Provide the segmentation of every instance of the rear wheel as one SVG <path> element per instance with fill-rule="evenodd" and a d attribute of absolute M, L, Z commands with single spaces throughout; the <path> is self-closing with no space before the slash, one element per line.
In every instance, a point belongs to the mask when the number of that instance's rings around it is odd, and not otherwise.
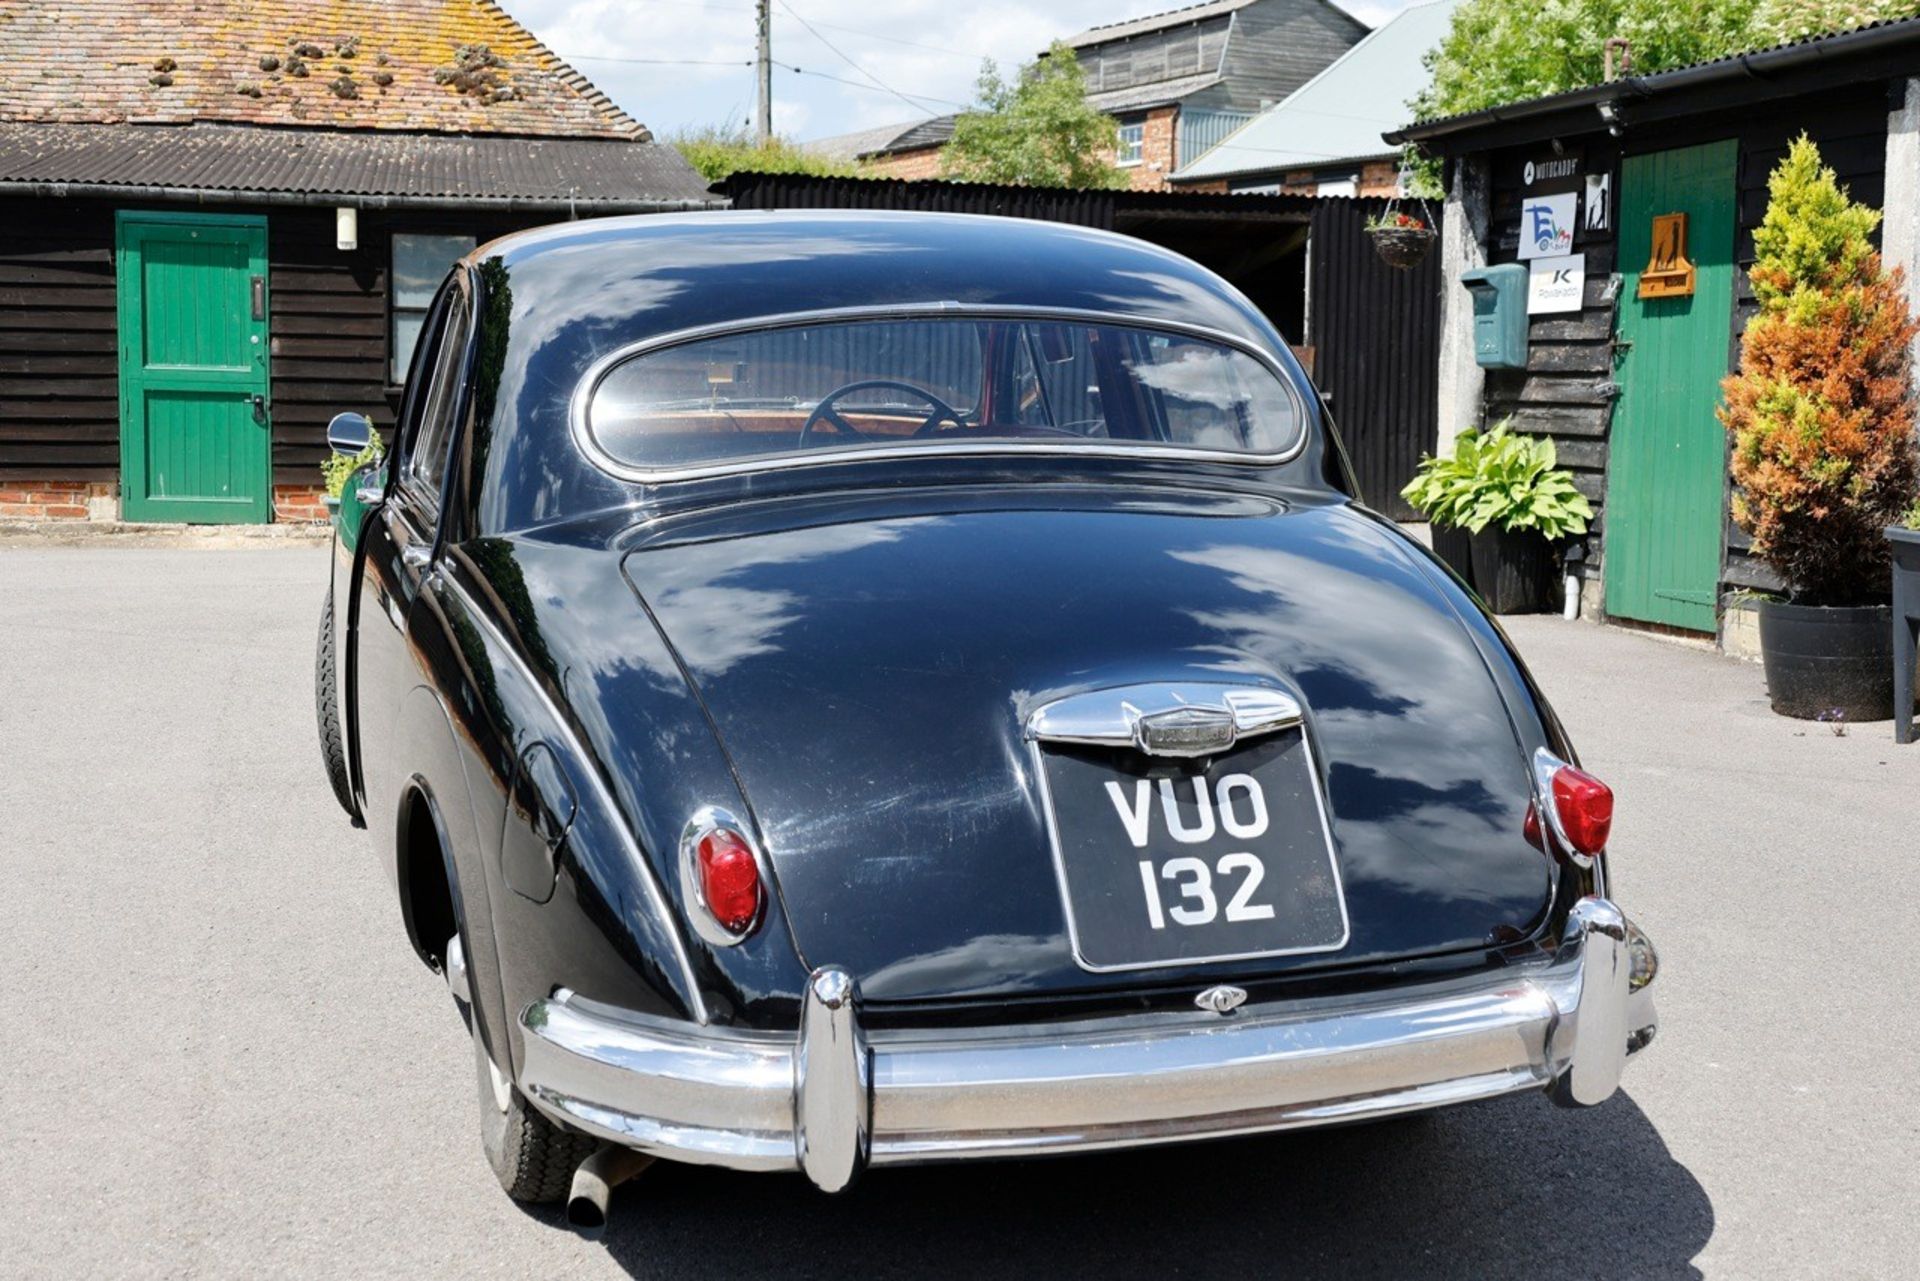
<path fill-rule="evenodd" d="M 562 1129 L 534 1108 L 494 1063 L 485 1046 L 473 1009 L 456 996 L 456 1002 L 466 1019 L 474 1048 L 483 1149 L 504 1191 L 515 1200 L 532 1204 L 554 1204 L 567 1199 L 576 1168 L 597 1146 L 593 1138 Z M 458 942 L 449 942 L 450 951 Z"/>
<path fill-rule="evenodd" d="M 337 712 L 337 678 L 333 626 L 334 612 L 331 588 L 327 596 L 319 626 L 315 673 L 315 693 L 317 725 L 324 766 L 337 801 L 350 816 L 355 813 L 347 770 L 343 740 Z"/>

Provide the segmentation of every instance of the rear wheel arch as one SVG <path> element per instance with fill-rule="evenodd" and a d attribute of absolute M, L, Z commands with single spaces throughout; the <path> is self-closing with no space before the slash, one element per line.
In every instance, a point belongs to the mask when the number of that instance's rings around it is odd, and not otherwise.
<path fill-rule="evenodd" d="M 444 972 L 446 946 L 455 933 L 464 929 L 464 914 L 457 894 L 458 874 L 453 860 L 452 845 L 438 804 L 425 780 L 415 775 L 403 791 L 396 819 L 395 848 L 399 856 L 398 884 L 403 922 L 416 955 L 433 971 Z"/>

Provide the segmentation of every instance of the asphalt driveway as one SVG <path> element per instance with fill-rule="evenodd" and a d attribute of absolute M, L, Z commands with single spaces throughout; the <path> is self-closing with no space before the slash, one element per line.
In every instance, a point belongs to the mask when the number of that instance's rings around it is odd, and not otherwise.
<path fill-rule="evenodd" d="M 1662 947 L 1662 1035 L 1609 1104 L 1573 1115 L 1530 1096 L 1483 1104 L 1410 1123 L 1011 1166 L 881 1172 L 832 1200 L 798 1179 L 657 1167 L 617 1196 L 609 1235 L 588 1242 L 501 1196 L 479 1150 L 471 1059 L 449 998 L 409 952 L 383 872 L 335 807 L 318 766 L 308 680 L 326 555 L 315 547 L 175 551 L 0 547 L 0 1275 L 336 1276 L 741 1275 L 1826 1277 L 1913 1275 L 1920 1252 L 1920 1070 L 1915 1055 L 1920 963 L 1911 936 L 1920 747 L 1895 749 L 1887 725 L 1856 727 L 1845 737 L 1770 716 L 1757 669 L 1665 642 L 1553 619 L 1516 619 L 1510 629 L 1595 770 L 1619 793 L 1615 873 L 1619 897 Z"/>

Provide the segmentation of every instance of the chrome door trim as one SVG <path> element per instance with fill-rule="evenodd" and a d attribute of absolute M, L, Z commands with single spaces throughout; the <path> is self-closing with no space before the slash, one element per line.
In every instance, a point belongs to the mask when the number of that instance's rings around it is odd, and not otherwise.
<path fill-rule="evenodd" d="M 625 344 L 594 360 L 575 387 L 569 406 L 569 430 L 577 447 L 596 467 L 622 480 L 650 484 L 881 459 L 1053 456 L 1221 462 L 1245 466 L 1270 466 L 1290 461 L 1305 450 L 1314 418 L 1291 374 L 1273 353 L 1242 336 L 1205 325 L 1096 310 L 1019 305 L 972 306 L 951 301 L 921 304 L 846 307 L 782 313 L 687 328 Z M 1205 339 L 1238 350 L 1258 360 L 1275 376 L 1292 402 L 1301 426 L 1298 439 L 1282 451 L 1262 454 L 1171 445 L 1049 444 L 1007 442 L 831 449 L 800 455 L 772 454 L 740 461 L 661 468 L 639 467 L 617 459 L 599 446 L 590 429 L 587 412 L 598 385 L 618 364 L 658 350 L 712 337 L 813 324 L 926 318 L 1052 320 L 1161 331 Z"/>

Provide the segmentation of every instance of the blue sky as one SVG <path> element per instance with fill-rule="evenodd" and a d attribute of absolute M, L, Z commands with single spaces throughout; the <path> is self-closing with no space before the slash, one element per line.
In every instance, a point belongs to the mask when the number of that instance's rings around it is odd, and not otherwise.
<path fill-rule="evenodd" d="M 969 101 L 983 56 L 1008 69 L 1030 59 L 1053 39 L 1088 27 L 1175 8 L 1179 0 L 970 0 L 774 0 L 773 58 L 774 92 L 776 130 L 804 140 L 948 112 Z M 622 107 L 663 137 L 683 128 L 751 119 L 755 100 L 751 66 L 755 22 L 751 0 L 502 0 L 505 8 L 598 83 Z M 1410 0 L 1353 0 L 1341 7 L 1375 25 Z"/>

